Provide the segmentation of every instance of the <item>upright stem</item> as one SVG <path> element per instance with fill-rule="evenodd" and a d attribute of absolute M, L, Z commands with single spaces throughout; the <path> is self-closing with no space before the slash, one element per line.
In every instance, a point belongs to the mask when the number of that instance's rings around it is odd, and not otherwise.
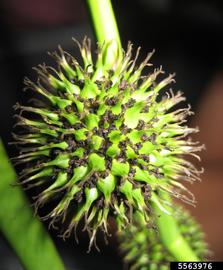
<path fill-rule="evenodd" d="M 116 21 L 111 2 L 110 0 L 87 0 L 93 22 L 94 28 L 98 42 L 102 45 L 105 41 L 108 42 L 112 40 L 115 40 L 121 48 L 121 43 L 117 25 Z"/>
<path fill-rule="evenodd" d="M 112 68 L 116 68 L 122 59 L 122 49 L 121 42 L 117 25 L 111 2 L 110 0 L 86 0 L 89 8 L 93 23 L 98 43 L 100 47 L 104 46 L 104 51 L 103 60 L 104 66 L 108 69 Z"/>
<path fill-rule="evenodd" d="M 177 224 L 172 215 L 169 215 L 160 210 L 154 202 L 154 210 L 159 218 L 157 218 L 157 222 L 160 233 L 160 236 L 163 243 L 176 260 L 181 261 L 197 261 L 199 260 L 196 256 L 180 233 Z M 87 0 L 90 11 L 92 17 L 94 29 L 99 43 L 101 46 L 104 42 L 108 42 L 115 41 L 118 45 L 119 51 L 121 51 L 121 43 L 117 26 L 114 14 L 110 0 Z M 110 62 L 115 60 L 117 58 L 117 54 L 111 53 L 108 52 L 108 57 Z M 166 200 L 170 201 L 170 197 L 165 197 Z M 112 50 L 112 46 L 110 46 L 108 50 Z"/>

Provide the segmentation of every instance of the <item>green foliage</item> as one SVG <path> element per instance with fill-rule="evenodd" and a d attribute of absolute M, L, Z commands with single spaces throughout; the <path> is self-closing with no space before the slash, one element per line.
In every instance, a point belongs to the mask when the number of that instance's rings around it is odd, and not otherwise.
<path fill-rule="evenodd" d="M 36 209 L 53 200 L 54 207 L 43 219 L 50 218 L 51 224 L 63 223 L 63 238 L 67 237 L 83 218 L 84 228 L 90 235 L 90 246 L 95 242 L 97 230 L 100 229 L 108 235 L 108 216 L 114 216 L 118 226 L 122 249 L 126 255 L 125 260 L 131 265 L 131 269 L 167 269 L 167 261 L 174 259 L 197 260 L 205 255 L 206 249 L 201 232 L 195 221 L 185 212 L 175 218 L 170 215 L 166 204 L 171 202 L 170 195 L 192 204 L 195 202 L 194 195 L 181 184 L 181 178 L 191 182 L 199 179 L 200 172 L 192 164 L 184 159 L 184 155 L 191 155 L 200 158 L 194 153 L 204 148 L 197 142 L 192 142 L 186 137 L 197 130 L 184 125 L 186 116 L 191 114 L 190 107 L 174 111 L 174 106 L 185 99 L 180 92 L 175 94 L 170 90 L 160 97 L 160 91 L 173 81 L 173 74 L 162 80 L 156 78 L 164 72 L 158 68 L 144 76 L 144 70 L 149 64 L 152 53 L 137 67 L 138 50 L 132 58 L 132 44 L 129 44 L 126 52 L 122 51 L 119 35 L 110 0 L 87 0 L 90 9 L 99 45 L 95 62 L 92 61 L 90 40 L 85 39 L 82 45 L 78 44 L 84 65 L 79 64 L 74 57 L 60 49 L 52 54 L 58 64 L 57 70 L 42 64 L 36 68 L 38 75 L 37 83 L 25 80 L 26 88 L 34 90 L 41 98 L 30 106 L 15 105 L 15 109 L 19 110 L 17 125 L 21 129 L 13 136 L 20 149 L 19 155 L 14 159 L 16 164 L 23 166 L 18 180 L 27 188 L 38 187 L 39 193 L 35 203 Z M 3 161 L 0 165 L 0 190 L 1 198 L 0 227 L 20 258 L 26 269 L 64 269 L 51 241 L 37 219 L 33 218 L 32 213 L 23 194 L 19 188 L 13 188 L 16 176 L 7 159 L 3 149 L 0 145 L 0 155 Z M 153 225 L 154 217 L 162 214 L 161 219 L 155 220 L 160 233 L 149 229 Z M 193 241 L 190 249 L 186 241 Z"/>
<path fill-rule="evenodd" d="M 63 270 L 65 269 L 52 241 L 39 220 L 33 216 L 33 214 L 28 202 L 19 186 L 14 186 L 16 183 L 16 175 L 8 159 L 2 143 L 0 140 L 0 203 L 1 207 L 0 212 L 0 229 L 3 233 L 16 253 L 25 269 L 30 270 L 41 270 L 46 269 Z"/>

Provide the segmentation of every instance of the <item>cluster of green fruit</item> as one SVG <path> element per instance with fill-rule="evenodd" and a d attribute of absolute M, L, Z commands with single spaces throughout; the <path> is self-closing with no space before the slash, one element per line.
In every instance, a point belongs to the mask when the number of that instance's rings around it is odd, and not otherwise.
<path fill-rule="evenodd" d="M 138 50 L 132 58 L 132 44 L 129 44 L 121 62 L 119 56 L 112 64 L 106 63 L 106 56 L 109 52 L 109 43 L 98 48 L 97 59 L 93 63 L 91 49 L 90 40 L 86 38 L 81 46 L 78 42 L 83 62 L 83 66 L 72 56 L 60 49 L 51 55 L 57 60 L 58 70 L 41 64 L 36 68 L 39 77 L 35 83 L 25 79 L 26 89 L 32 89 L 42 97 L 30 107 L 16 104 L 15 108 L 19 111 L 17 125 L 23 127 L 13 136 L 20 148 L 20 153 L 16 160 L 17 164 L 25 163 L 29 165 L 21 170 L 20 179 L 22 184 L 26 187 L 39 187 L 40 192 L 34 205 L 38 208 L 52 200 L 56 202 L 53 209 L 43 218 L 51 218 L 51 224 L 56 224 L 61 221 L 67 226 L 62 233 L 65 238 L 77 227 L 80 220 L 84 220 L 84 228 L 89 233 L 90 241 L 90 246 L 95 242 L 97 230 L 100 229 L 108 235 L 108 216 L 114 216 L 120 232 L 133 222 L 134 216 L 139 215 L 141 224 L 150 223 L 151 217 L 151 201 L 162 206 L 162 200 L 158 195 L 160 190 L 189 203 L 195 203 L 194 197 L 180 181 L 182 179 L 192 182 L 198 179 L 201 172 L 196 169 L 193 164 L 185 160 L 184 155 L 198 156 L 194 153 L 204 148 L 198 143 L 192 141 L 186 137 L 197 130 L 186 125 L 185 117 L 191 114 L 190 107 L 176 110 L 171 109 L 178 103 L 185 100 L 180 91 L 175 94 L 170 90 L 163 97 L 158 97 L 162 89 L 173 81 L 173 74 L 161 80 L 157 76 L 163 73 L 162 69 L 156 69 L 145 76 L 145 67 L 150 66 L 149 61 L 152 54 L 151 52 L 142 63 L 137 66 Z M 140 231 L 136 234 L 136 239 L 145 239 L 142 249 L 156 236 L 154 231 L 148 230 L 145 234 Z M 128 241 L 122 245 L 124 250 L 129 251 L 132 245 Z M 123 238 L 136 232 L 133 225 Z M 160 248 L 158 242 L 154 249 Z M 152 258 L 154 251 L 148 255 Z"/>

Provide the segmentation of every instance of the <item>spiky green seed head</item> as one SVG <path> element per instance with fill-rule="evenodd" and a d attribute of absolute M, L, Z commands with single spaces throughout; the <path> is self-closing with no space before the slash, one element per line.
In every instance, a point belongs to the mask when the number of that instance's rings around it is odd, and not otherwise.
<path fill-rule="evenodd" d="M 42 101 L 29 106 L 24 106 L 16 104 L 15 108 L 19 110 L 17 125 L 24 127 L 21 134 L 14 135 L 17 144 L 21 146 L 21 153 L 16 159 L 17 163 L 27 163 L 27 167 L 22 170 L 20 177 L 22 183 L 29 187 L 43 186 L 42 190 L 38 196 L 35 204 L 37 208 L 52 200 L 57 200 L 57 204 L 46 217 L 51 219 L 51 224 L 56 223 L 60 220 L 68 225 L 64 232 L 63 237 L 69 236 L 80 220 L 84 218 L 85 228 L 88 232 L 92 243 L 99 228 L 107 234 L 108 216 L 115 216 L 120 231 L 131 222 L 133 212 L 139 211 L 147 223 L 150 219 L 150 209 L 149 198 L 154 191 L 164 190 L 185 201 L 193 203 L 195 197 L 180 183 L 181 179 L 191 181 L 198 179 L 200 172 L 188 161 L 184 160 L 184 155 L 193 155 L 203 147 L 187 138 L 188 135 L 198 130 L 184 125 L 186 116 L 191 114 L 190 107 L 176 110 L 171 109 L 174 105 L 186 99 L 178 91 L 175 95 L 170 89 L 162 98 L 158 98 L 159 92 L 173 81 L 173 75 L 157 80 L 158 75 L 163 73 L 161 68 L 145 74 L 145 67 L 150 66 L 149 61 L 152 54 L 151 52 L 140 65 L 136 65 L 139 49 L 132 58 L 132 44 L 128 45 L 127 51 L 123 53 L 123 58 L 119 54 L 112 64 L 106 60 L 110 50 L 111 44 L 106 44 L 98 48 L 95 64 L 92 59 L 90 40 L 85 38 L 82 45 L 78 44 L 84 65 L 79 64 L 75 58 L 60 48 L 58 52 L 52 54 L 58 65 L 57 69 L 45 65 L 39 65 L 36 69 L 38 76 L 37 83 L 25 78 L 26 88 L 34 90 L 40 95 Z M 68 212 L 73 215 L 70 220 Z"/>
<path fill-rule="evenodd" d="M 120 250 L 124 257 L 124 261 L 130 270 L 169 270 L 169 264 L 171 261 L 175 261 L 175 259 L 163 244 L 160 238 L 159 232 L 153 229 L 149 229 L 147 224 L 144 221 L 140 212 L 135 212 L 133 219 L 133 223 L 124 230 L 118 232 L 118 236 L 120 243 Z M 177 222 L 179 230 L 182 235 L 198 258 L 203 262 L 210 253 L 207 243 L 205 241 L 205 236 L 200 226 L 187 210 L 184 209 L 180 206 L 174 206 L 174 217 Z"/>

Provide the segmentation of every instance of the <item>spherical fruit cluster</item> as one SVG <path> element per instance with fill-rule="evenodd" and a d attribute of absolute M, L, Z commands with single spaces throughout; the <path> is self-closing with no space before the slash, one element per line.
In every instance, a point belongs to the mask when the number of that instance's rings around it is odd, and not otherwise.
<path fill-rule="evenodd" d="M 157 100 L 160 90 L 173 81 L 173 74 L 162 80 L 156 80 L 158 75 L 164 72 L 160 69 L 156 69 L 147 75 L 142 74 L 152 54 L 151 52 L 139 66 L 136 66 L 139 50 L 132 59 L 132 44 L 128 45 L 127 51 L 121 56 L 117 54 L 117 58 L 110 64 L 107 60 L 107 55 L 111 52 L 109 43 L 98 48 L 96 63 L 92 62 L 90 40 L 85 39 L 82 45 L 78 44 L 82 56 L 83 66 L 78 63 L 76 59 L 60 48 L 58 52 L 52 53 L 58 64 L 57 70 L 44 64 L 37 67 L 38 79 L 36 83 L 25 78 L 26 88 L 34 90 L 41 96 L 40 100 L 31 106 L 23 106 L 17 103 L 15 107 L 19 112 L 17 126 L 23 126 L 22 133 L 14 135 L 17 144 L 21 146 L 20 154 L 16 159 L 17 163 L 27 163 L 27 167 L 22 170 L 20 177 L 22 183 L 28 187 L 42 186 L 42 190 L 38 196 L 35 204 L 37 208 L 52 200 L 56 200 L 57 204 L 46 217 L 51 219 L 51 224 L 56 223 L 60 220 L 68 225 L 64 232 L 64 237 L 69 236 L 80 220 L 84 218 L 85 228 L 88 232 L 93 243 L 98 227 L 107 233 L 108 216 L 115 216 L 120 230 L 131 222 L 133 213 L 139 211 L 147 223 L 150 217 L 150 206 L 149 199 L 153 192 L 161 189 L 185 201 L 193 203 L 195 197 L 180 183 L 181 179 L 191 181 L 198 179 L 200 173 L 190 162 L 185 160 L 183 154 L 196 155 L 194 152 L 200 151 L 203 147 L 187 138 L 187 135 L 198 130 L 189 127 L 184 124 L 186 116 L 191 114 L 190 107 L 176 110 L 171 110 L 174 105 L 184 100 L 180 92 L 175 94 L 170 90 L 161 98 Z M 73 215 L 69 220 L 68 212 Z"/>
<path fill-rule="evenodd" d="M 166 248 L 161 241 L 159 233 L 155 230 L 149 229 L 147 225 L 144 221 L 140 213 L 135 213 L 134 218 L 134 223 L 125 230 L 119 232 L 118 237 L 120 241 L 120 247 L 121 251 L 124 255 L 124 259 L 125 263 L 129 266 L 128 269 L 133 270 L 139 269 L 142 270 L 158 270 L 160 269 L 165 270 L 169 270 L 169 264 L 171 261 L 175 261 L 175 259 Z M 179 227 L 179 230 L 182 235 L 189 244 L 196 255 L 202 262 L 205 258 L 210 252 L 206 243 L 205 242 L 205 238 L 200 226 L 188 211 L 178 206 L 174 206 L 174 217 L 176 220 Z"/>

